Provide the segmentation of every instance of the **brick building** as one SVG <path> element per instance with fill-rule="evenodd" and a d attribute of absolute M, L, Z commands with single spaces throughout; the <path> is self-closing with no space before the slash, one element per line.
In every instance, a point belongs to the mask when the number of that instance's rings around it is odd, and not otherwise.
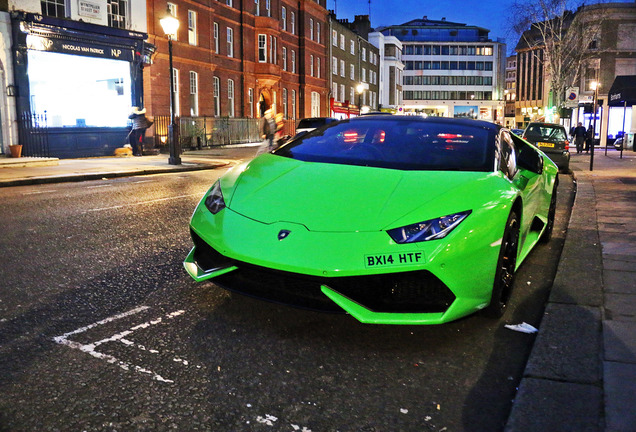
<path fill-rule="evenodd" d="M 254 118 L 261 116 L 264 109 L 272 107 L 289 119 L 327 115 L 328 107 L 326 76 L 326 0 L 258 0 L 247 2 L 240 0 L 205 0 L 198 2 L 151 0 L 148 5 L 148 25 L 149 41 L 158 47 L 151 68 L 146 68 L 144 80 L 145 106 L 152 115 L 169 115 L 169 74 L 168 41 L 158 21 L 169 11 L 181 22 L 173 48 L 174 86 L 177 115 L 182 117 L 197 116 Z"/>

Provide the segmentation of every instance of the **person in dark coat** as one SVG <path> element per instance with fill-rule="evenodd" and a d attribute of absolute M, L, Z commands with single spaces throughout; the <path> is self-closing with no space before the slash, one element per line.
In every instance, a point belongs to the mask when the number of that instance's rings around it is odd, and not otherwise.
<path fill-rule="evenodd" d="M 588 128 L 587 133 L 585 144 L 585 150 L 588 154 L 594 144 L 595 133 L 591 124 Z"/>
<path fill-rule="evenodd" d="M 133 107 L 131 113 L 128 118 L 132 120 L 132 128 L 129 134 L 129 140 L 132 150 L 134 156 L 143 156 L 143 143 L 146 129 L 152 125 L 145 115 L 146 111 L 145 109 L 140 109 L 137 107 Z"/>
<path fill-rule="evenodd" d="M 573 129 L 572 135 L 575 143 L 577 154 L 582 153 L 584 144 L 587 137 L 587 131 L 580 121 L 575 129 Z"/>

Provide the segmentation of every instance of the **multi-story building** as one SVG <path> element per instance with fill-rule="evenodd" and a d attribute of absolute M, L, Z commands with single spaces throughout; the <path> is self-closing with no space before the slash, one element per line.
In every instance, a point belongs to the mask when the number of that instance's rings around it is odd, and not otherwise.
<path fill-rule="evenodd" d="M 545 45 L 541 40 L 541 32 L 534 26 L 523 33 L 515 49 L 516 53 L 516 85 L 515 118 L 516 126 L 523 129 L 530 121 L 545 120 L 545 112 L 547 107 L 549 92 L 549 86 L 544 59 L 544 49 Z"/>
<path fill-rule="evenodd" d="M 143 68 L 148 64 L 154 47 L 146 42 L 146 0 L 130 0 L 120 9 L 121 2 L 113 0 L 72 2 L 57 0 L 9 0 L 0 14 L 0 29 L 2 44 L 0 55 L 3 85 L 0 107 L 2 120 L 2 151 L 6 152 L 8 145 L 22 143 L 24 155 L 47 155 L 61 157 L 79 157 L 112 154 L 113 149 L 122 145 L 128 132 L 127 125 L 131 107 L 143 105 Z M 47 125 L 47 140 L 34 142 L 31 130 L 42 125 Z"/>
<path fill-rule="evenodd" d="M 609 106 L 608 94 L 617 76 L 632 76 L 632 81 L 636 83 L 636 3 L 631 3 L 604 3 L 585 6 L 578 9 L 574 20 L 581 20 L 583 26 L 590 25 L 590 21 L 597 21 L 600 25 L 599 35 L 589 43 L 580 78 L 577 83 L 579 90 L 579 106 L 573 111 L 571 119 L 572 125 L 581 122 L 587 127 L 593 123 L 593 110 L 592 106 L 594 91 L 591 82 L 599 82 L 598 97 L 599 102 L 596 125 L 596 136 L 602 146 L 615 137 L 620 131 L 636 133 L 636 124 L 632 123 L 635 109 L 631 106 Z"/>
<path fill-rule="evenodd" d="M 330 116 L 337 118 L 347 118 L 358 115 L 362 112 L 378 110 L 378 97 L 379 67 L 380 61 L 378 49 L 367 40 L 370 23 L 367 15 L 356 16 L 353 24 L 345 19 L 337 19 L 332 11 L 329 15 L 329 27 L 331 38 L 328 48 L 328 54 L 330 70 L 329 74 L 330 104 Z"/>
<path fill-rule="evenodd" d="M 516 128 L 515 113 L 516 87 L 516 74 L 517 72 L 516 55 L 506 57 L 505 84 L 504 96 L 505 100 L 504 121 L 504 126 L 511 128 Z"/>
<path fill-rule="evenodd" d="M 503 95 L 505 56 L 505 44 L 488 38 L 489 30 L 474 26 L 442 20 L 429 20 L 426 16 L 400 25 L 395 25 L 380 29 L 381 34 L 396 37 L 403 45 L 402 60 L 404 64 L 403 91 L 403 107 L 405 113 L 440 116 L 480 118 L 486 120 L 503 122 L 504 94 Z"/>
<path fill-rule="evenodd" d="M 617 76 L 636 76 L 636 3 L 603 3 L 581 7 L 573 13 L 568 13 L 566 21 L 563 26 L 567 31 L 578 31 L 582 28 L 598 27 L 598 34 L 593 39 L 588 41 L 580 68 L 575 68 L 578 72 L 576 78 L 571 77 L 573 85 L 569 94 L 576 96 L 571 113 L 564 110 L 565 118 L 551 115 L 564 101 L 552 100 L 545 50 L 545 44 L 539 31 L 534 25 L 522 35 L 515 49 L 517 53 L 516 123 L 519 128 L 534 120 L 558 121 L 569 127 L 581 122 L 586 128 L 594 124 L 594 91 L 591 83 L 599 83 L 595 133 L 602 146 L 620 131 L 629 132 L 632 125 L 632 107 L 608 107 L 608 92 Z"/>
<path fill-rule="evenodd" d="M 404 64 L 402 61 L 402 54 L 403 46 L 401 41 L 396 36 L 388 36 L 381 32 L 376 31 L 369 34 L 369 42 L 378 48 L 380 60 L 379 87 L 379 110 L 389 112 L 399 112 L 402 108 L 402 80 L 404 69 Z"/>
<path fill-rule="evenodd" d="M 172 0 L 167 3 L 170 12 L 182 23 L 173 42 L 174 89 L 177 115 L 183 117 L 192 116 L 234 117 L 257 118 L 270 108 L 290 119 L 314 116 L 324 116 L 328 114 L 326 44 L 328 40 L 325 4 L 326 0 L 257 0 L 253 2 L 239 2 L 235 0 L 193 2 L 182 0 Z M 166 2 L 162 0 L 149 1 L 148 26 L 151 41 L 158 47 L 153 66 L 146 71 L 146 106 L 153 115 L 167 115 L 169 111 L 169 89 L 168 41 L 158 22 L 166 13 Z"/>

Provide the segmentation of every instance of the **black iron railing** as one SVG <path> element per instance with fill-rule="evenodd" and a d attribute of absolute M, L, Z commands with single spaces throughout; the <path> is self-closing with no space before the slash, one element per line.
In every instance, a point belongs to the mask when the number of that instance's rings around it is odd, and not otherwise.
<path fill-rule="evenodd" d="M 32 157 L 49 157 L 50 153 L 48 139 L 48 133 L 47 116 L 46 111 L 42 114 L 27 112 L 21 113 L 19 121 L 19 136 L 20 142 L 23 146 L 22 155 Z"/>

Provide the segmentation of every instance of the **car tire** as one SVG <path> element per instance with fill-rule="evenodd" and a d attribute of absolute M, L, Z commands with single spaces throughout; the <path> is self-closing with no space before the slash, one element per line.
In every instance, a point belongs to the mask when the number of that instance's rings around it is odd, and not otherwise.
<path fill-rule="evenodd" d="M 556 212 L 557 196 L 557 187 L 558 183 L 556 181 L 554 187 L 552 194 L 547 219 L 546 226 L 539 240 L 539 242 L 544 244 L 549 242 L 552 236 L 553 231 Z"/>
<path fill-rule="evenodd" d="M 508 218 L 501 243 L 493 286 L 490 304 L 483 310 L 483 314 L 490 318 L 500 318 L 504 314 L 511 292 L 514 280 L 518 249 L 519 239 L 519 219 L 515 211 L 512 211 Z"/>

